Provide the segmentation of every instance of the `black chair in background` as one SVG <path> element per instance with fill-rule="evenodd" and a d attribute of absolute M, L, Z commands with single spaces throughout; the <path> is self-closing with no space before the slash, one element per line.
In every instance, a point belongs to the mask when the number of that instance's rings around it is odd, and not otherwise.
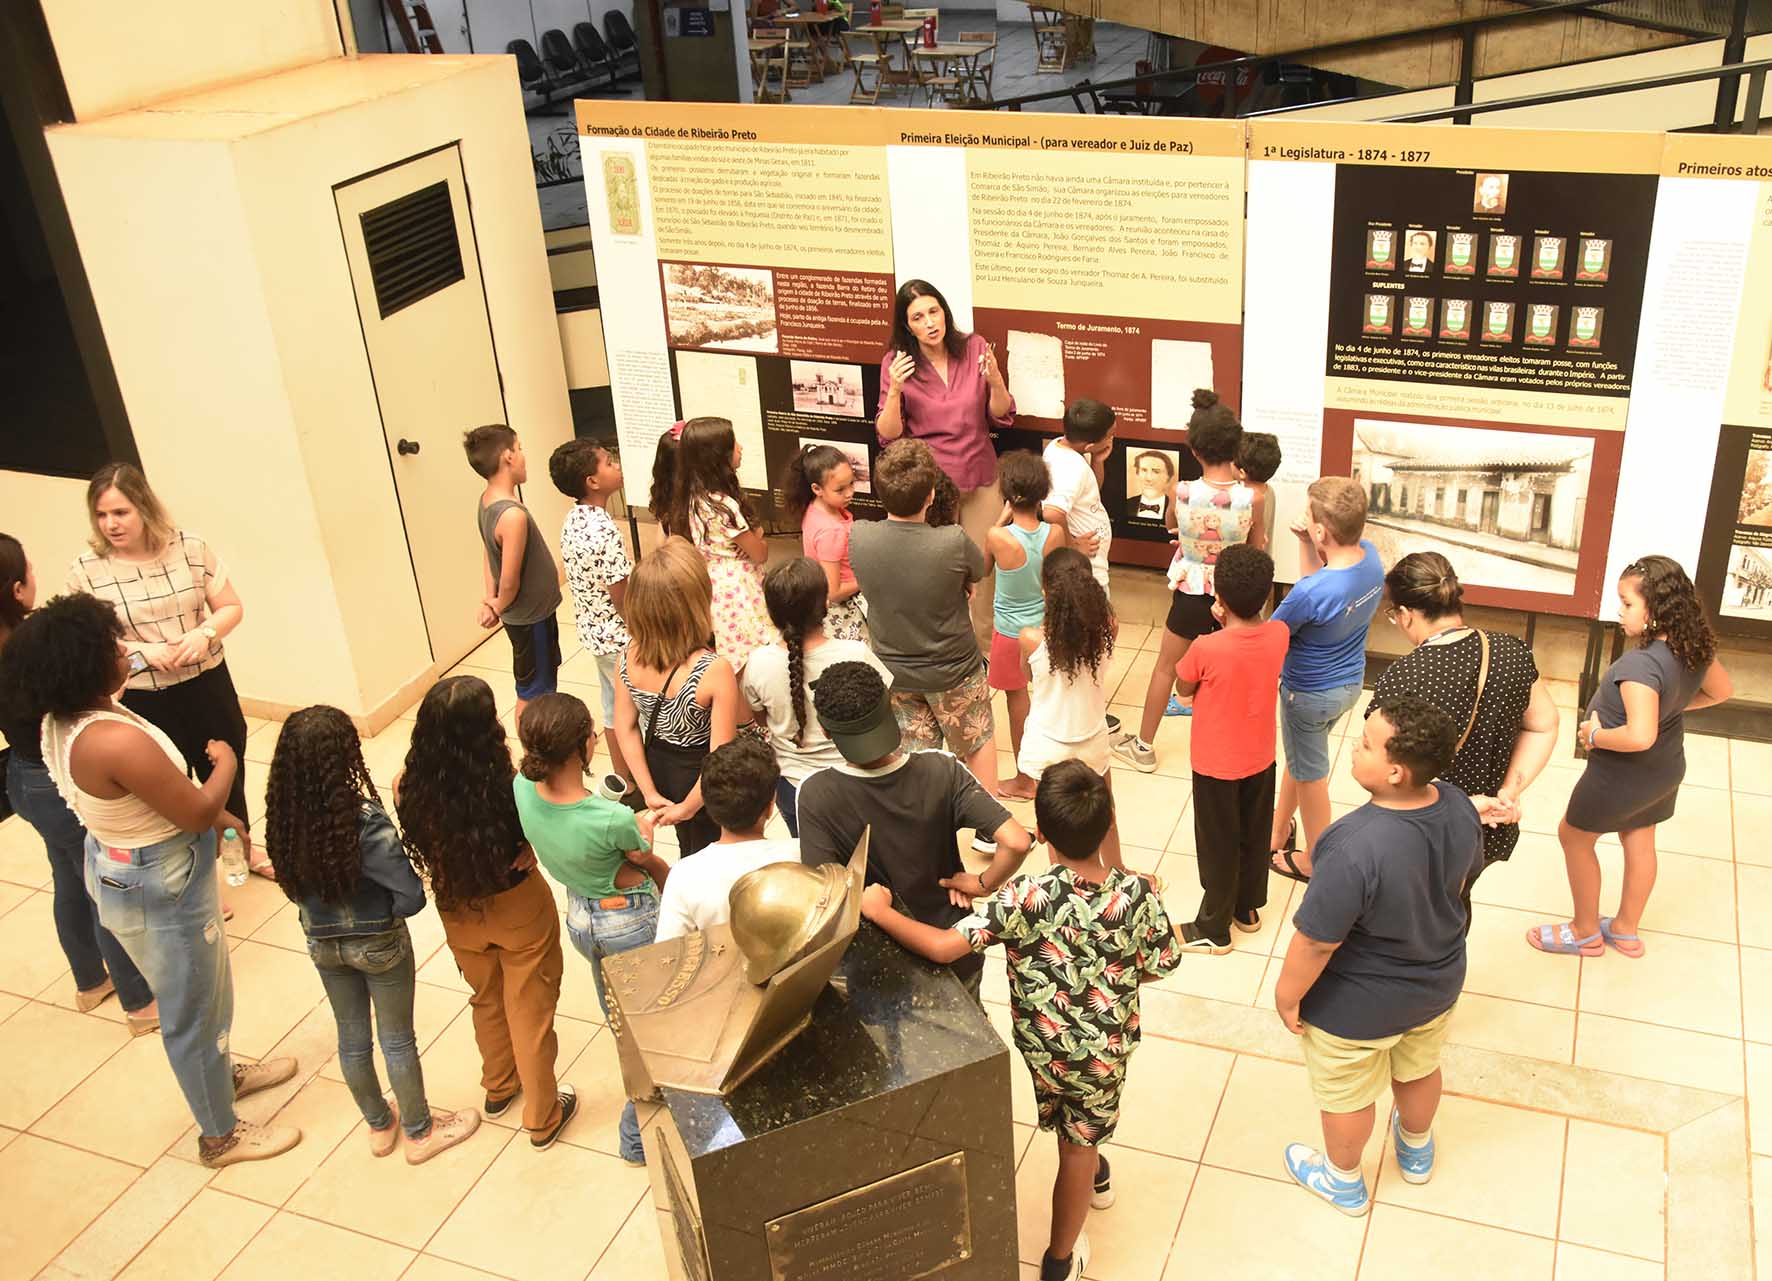
<path fill-rule="evenodd" d="M 562 84 L 576 88 L 590 85 L 594 73 L 583 66 L 576 51 L 560 29 L 549 29 L 541 35 L 540 53 L 547 69 Z"/>
<path fill-rule="evenodd" d="M 611 10 L 604 15 L 603 22 L 608 44 L 620 66 L 631 65 L 637 72 L 640 64 L 637 38 L 626 15 L 619 10 Z"/>
<path fill-rule="evenodd" d="M 505 53 L 515 56 L 521 87 L 524 91 L 541 95 L 544 105 L 552 101 L 558 83 L 527 40 L 519 38 L 507 42 Z"/>
<path fill-rule="evenodd" d="M 615 89 L 620 80 L 619 63 L 606 43 L 589 20 L 574 24 L 572 42 L 577 53 L 580 65 L 588 72 L 607 75 L 609 89 Z"/>

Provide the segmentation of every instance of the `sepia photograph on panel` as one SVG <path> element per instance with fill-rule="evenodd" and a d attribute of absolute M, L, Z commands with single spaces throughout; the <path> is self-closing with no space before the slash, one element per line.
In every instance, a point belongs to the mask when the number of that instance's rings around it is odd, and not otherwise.
<path fill-rule="evenodd" d="M 1735 544 L 1730 547 L 1730 555 L 1721 591 L 1719 610 L 1725 616 L 1766 620 L 1772 618 L 1772 548 Z"/>
<path fill-rule="evenodd" d="M 792 360 L 790 364 L 793 406 L 798 412 L 831 414 L 858 418 L 866 416 L 867 411 L 863 401 L 862 371 L 859 366 L 812 361 Z"/>
<path fill-rule="evenodd" d="M 1460 579 L 1468 584 L 1561 595 L 1574 592 L 1595 444 L 1582 437 L 1362 419 L 1355 420 L 1351 474 L 1367 492 L 1367 534 L 1387 565 L 1416 551 L 1439 551 L 1457 567 Z"/>
<path fill-rule="evenodd" d="M 773 353 L 779 350 L 773 272 L 767 269 L 732 267 L 708 264 L 662 263 L 670 346 L 678 348 L 696 348 Z"/>

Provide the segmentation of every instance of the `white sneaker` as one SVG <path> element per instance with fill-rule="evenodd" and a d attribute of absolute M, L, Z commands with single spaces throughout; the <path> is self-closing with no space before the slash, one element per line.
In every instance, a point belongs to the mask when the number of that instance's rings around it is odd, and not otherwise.
<path fill-rule="evenodd" d="M 1062 1281 L 1082 1281 L 1086 1269 L 1091 1260 L 1091 1251 L 1086 1233 L 1080 1232 L 1073 1247 L 1070 1259 L 1070 1265 L 1062 1274 Z M 1046 1261 L 1051 1256 L 1043 1256 L 1040 1275 L 1044 1279 L 1050 1275 L 1046 1270 Z"/>

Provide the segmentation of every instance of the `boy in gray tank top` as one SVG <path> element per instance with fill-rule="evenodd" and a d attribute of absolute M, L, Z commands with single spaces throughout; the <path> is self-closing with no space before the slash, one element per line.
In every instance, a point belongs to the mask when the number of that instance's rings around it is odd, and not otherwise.
<path fill-rule="evenodd" d="M 505 425 L 487 425 L 466 432 L 462 441 L 470 466 L 488 482 L 477 505 L 477 523 L 483 545 L 485 594 L 479 611 L 479 625 L 488 629 L 502 624 L 511 643 L 518 718 L 529 700 L 556 691 L 561 652 L 556 612 L 562 601 L 558 573 L 552 555 L 530 514 L 517 497 L 517 487 L 527 481 L 527 462 L 516 433 Z"/>

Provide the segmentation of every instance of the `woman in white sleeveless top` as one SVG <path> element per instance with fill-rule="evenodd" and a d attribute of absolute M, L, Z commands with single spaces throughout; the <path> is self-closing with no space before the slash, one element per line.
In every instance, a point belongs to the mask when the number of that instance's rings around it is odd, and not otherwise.
<path fill-rule="evenodd" d="M 199 1159 L 212 1168 L 273 1156 L 296 1145 L 301 1134 L 291 1127 L 259 1126 L 236 1117 L 236 1098 L 292 1078 L 297 1064 L 289 1058 L 235 1066 L 228 1051 L 234 998 L 216 879 L 216 824 L 239 765 L 233 750 L 223 741 L 207 744 L 212 770 L 201 788 L 188 781 L 181 753 L 164 733 L 115 701 L 129 673 L 121 623 L 111 606 L 88 594 L 59 597 L 24 619 L 7 642 L 7 662 L 43 717 L 42 755 L 56 786 L 86 828 L 86 887 L 97 904 L 101 923 L 116 937 L 157 995 L 166 1055 L 199 1129 Z"/>

